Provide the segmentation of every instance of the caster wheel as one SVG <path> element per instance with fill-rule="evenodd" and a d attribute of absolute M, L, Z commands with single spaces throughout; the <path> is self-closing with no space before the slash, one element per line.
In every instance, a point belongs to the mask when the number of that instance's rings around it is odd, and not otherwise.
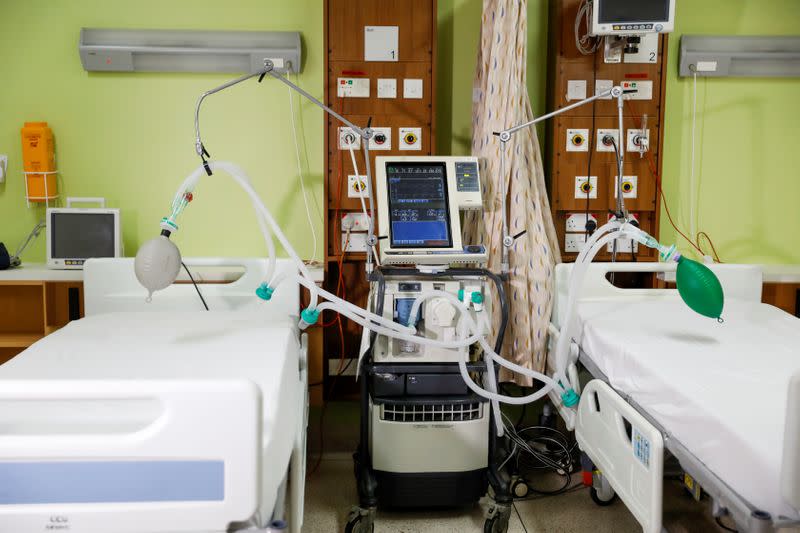
<path fill-rule="evenodd" d="M 512 492 L 515 498 L 522 498 L 526 497 L 529 493 L 529 488 L 527 484 L 524 480 L 518 479 L 512 486 Z"/>
<path fill-rule="evenodd" d="M 591 499 L 599 506 L 608 506 L 614 503 L 617 498 L 617 494 L 612 491 L 610 498 L 603 499 L 598 492 L 595 487 L 590 487 L 590 493 Z"/>
<path fill-rule="evenodd" d="M 486 533 L 507 533 L 508 529 L 509 521 L 509 516 L 499 514 L 485 520 L 483 532 Z"/>
<path fill-rule="evenodd" d="M 374 533 L 374 523 L 366 517 L 362 515 L 358 515 L 350 518 L 345 527 L 345 533 Z"/>

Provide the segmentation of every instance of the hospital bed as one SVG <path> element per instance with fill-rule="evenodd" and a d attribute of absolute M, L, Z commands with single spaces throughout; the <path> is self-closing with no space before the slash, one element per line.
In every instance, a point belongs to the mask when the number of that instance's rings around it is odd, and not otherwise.
<path fill-rule="evenodd" d="M 266 270 L 265 260 L 184 260 L 192 268 L 244 268 L 242 276 L 234 282 L 199 285 L 211 311 L 205 311 L 192 284 L 175 283 L 145 303 L 145 292 L 134 278 L 133 259 L 89 260 L 85 266 L 85 316 L 39 341 L 0 368 L 0 531 L 16 532 L 63 530 L 75 533 L 227 532 L 239 530 L 270 531 L 283 528 L 287 510 L 292 531 L 300 531 L 302 521 L 307 411 L 306 339 L 298 334 L 299 287 L 287 281 L 268 303 L 253 296 Z M 296 272 L 291 262 L 278 260 L 277 271 Z"/>
<path fill-rule="evenodd" d="M 613 263 L 589 265 L 578 305 L 579 336 L 573 339 L 569 376 L 577 376 L 579 370 L 587 370 L 592 379 L 583 388 L 577 411 L 565 408 L 557 396 L 550 393 L 581 448 L 595 466 L 593 490 L 597 502 L 609 501 L 616 493 L 647 532 L 662 532 L 662 490 L 665 458 L 674 457 L 683 469 L 712 499 L 714 516 L 730 515 L 739 531 L 759 532 L 799 526 L 800 490 L 800 320 L 776 308 L 761 303 L 761 273 L 759 268 L 741 265 L 719 265 L 712 267 L 726 291 L 724 323 L 717 323 L 692 312 L 680 300 L 675 289 L 620 289 L 608 282 L 609 273 L 636 272 L 665 272 L 676 268 L 674 264 Z M 564 320 L 568 283 L 572 265 L 563 263 L 556 268 L 556 295 L 551 332 L 556 339 Z"/>

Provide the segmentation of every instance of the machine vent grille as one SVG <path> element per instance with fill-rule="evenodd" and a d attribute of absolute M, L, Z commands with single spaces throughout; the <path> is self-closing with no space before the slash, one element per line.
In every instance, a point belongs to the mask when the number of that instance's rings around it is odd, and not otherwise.
<path fill-rule="evenodd" d="M 475 420 L 482 418 L 482 402 L 472 402 L 459 404 L 445 403 L 439 403 L 417 404 L 413 405 L 386 403 L 382 405 L 381 416 L 382 420 L 398 422 L 408 422 L 412 423 L 427 422 L 455 422 Z"/>

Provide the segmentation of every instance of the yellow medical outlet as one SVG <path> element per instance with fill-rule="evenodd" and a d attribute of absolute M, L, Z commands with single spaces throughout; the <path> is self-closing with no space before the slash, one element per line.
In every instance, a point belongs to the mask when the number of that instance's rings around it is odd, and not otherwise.
<path fill-rule="evenodd" d="M 417 140 L 417 136 L 415 134 L 411 133 L 407 133 L 404 137 L 404 142 L 407 144 L 411 145 L 415 144 Z"/>

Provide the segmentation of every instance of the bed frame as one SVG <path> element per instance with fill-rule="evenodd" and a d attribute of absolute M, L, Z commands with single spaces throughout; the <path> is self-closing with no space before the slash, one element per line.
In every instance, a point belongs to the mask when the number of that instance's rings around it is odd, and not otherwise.
<path fill-rule="evenodd" d="M 300 337 L 297 406 L 285 406 L 298 414 L 290 465 L 262 465 L 262 393 L 250 380 L 226 380 L 78 381 L 74 380 L 6 381 L 0 389 L 0 428 L 0 457 L 15 457 L 15 462 L 0 461 L 0 480 L 31 479 L 44 458 L 52 458 L 41 481 L 25 483 L 35 488 L 31 496 L 18 492 L 7 502 L 0 487 L 0 529 L 14 531 L 63 530 L 85 533 L 116 531 L 158 531 L 168 523 L 171 531 L 214 532 L 269 527 L 272 522 L 285 520 L 287 507 L 291 518 L 289 531 L 301 532 L 305 473 L 305 436 L 308 412 L 306 335 Z M 264 320 L 285 320 L 299 311 L 299 284 L 287 279 L 268 306 L 253 294 L 267 270 L 263 259 L 185 259 L 186 265 L 203 279 L 203 270 L 215 269 L 214 282 L 200 285 L 210 309 L 258 313 Z M 182 311 L 202 308 L 192 283 L 177 283 L 154 295 L 152 303 L 145 303 L 145 293 L 134 277 L 133 259 L 93 259 L 85 263 L 85 311 L 89 315 L 119 311 Z M 164 502 L 138 501 L 129 482 L 124 496 L 115 495 L 120 475 L 129 479 L 148 467 L 164 479 Z M 97 409 L 112 400 L 153 416 L 121 416 L 118 411 L 106 415 L 115 422 L 115 428 L 73 430 L 75 420 L 87 421 L 80 409 Z M 75 482 L 51 477 L 60 468 L 66 478 L 82 456 L 101 471 L 88 486 L 81 486 L 86 501 L 68 495 Z M 19 419 L 10 407 L 16 401 L 41 405 L 41 415 Z M 266 501 L 261 484 L 265 474 L 282 481 L 273 501 Z M 219 271 L 244 270 L 240 278 L 230 282 L 220 282 Z M 277 271 L 297 272 L 289 260 L 278 260 Z M 120 458 L 136 457 L 136 468 Z M 35 513 L 30 504 L 42 503 Z M 236 438 L 218 438 L 222 435 L 236 435 Z M 207 456 L 208 461 L 189 460 Z"/>
<path fill-rule="evenodd" d="M 573 341 L 571 363 L 568 368 L 569 378 L 578 377 L 578 364 L 594 378 L 579 392 L 581 399 L 577 411 L 565 408 L 557 394 L 551 393 L 550 397 L 570 430 L 574 428 L 579 446 L 595 465 L 593 487 L 601 499 L 607 501 L 616 493 L 647 532 L 659 533 L 663 531 L 662 520 L 663 478 L 665 456 L 669 454 L 679 461 L 682 469 L 713 499 L 714 517 L 729 515 L 740 531 L 754 533 L 768 532 L 800 523 L 776 517 L 754 507 L 710 470 L 628 395 L 610 386 L 608 379 Z M 673 299 L 679 298 L 675 289 L 621 289 L 612 285 L 605 276 L 613 272 L 669 272 L 675 270 L 676 264 L 654 263 L 599 263 L 590 265 L 583 284 L 580 300 L 619 299 L 631 300 L 660 298 Z M 786 501 L 796 508 L 800 508 L 800 393 L 800 375 L 795 375 L 790 388 L 787 411 L 782 476 L 782 492 Z M 715 265 L 711 267 L 722 283 L 726 297 L 761 302 L 762 273 L 758 267 L 746 265 Z M 554 345 L 564 318 L 571 264 L 561 264 L 556 267 L 556 297 L 551 328 L 551 349 Z"/>

